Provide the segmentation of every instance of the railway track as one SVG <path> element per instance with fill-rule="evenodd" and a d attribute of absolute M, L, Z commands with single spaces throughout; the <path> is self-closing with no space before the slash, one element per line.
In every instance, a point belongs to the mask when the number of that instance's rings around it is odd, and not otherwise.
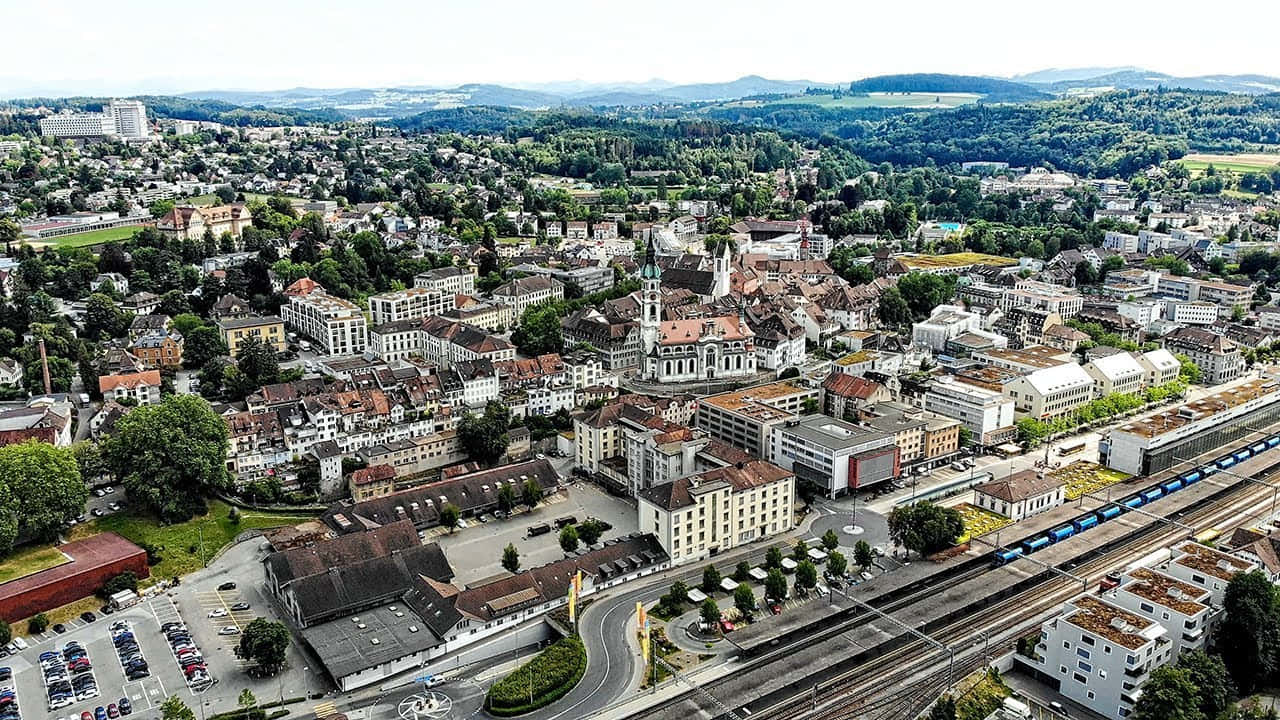
<path fill-rule="evenodd" d="M 1045 580 L 1030 591 L 981 610 L 981 614 L 994 620 L 980 623 L 966 613 L 929 634 L 955 651 L 954 670 L 948 670 L 949 655 L 915 638 L 800 694 L 752 711 L 751 717 L 772 720 L 811 720 L 913 718 L 949 687 L 951 682 L 986 664 L 992 650 L 1001 655 L 1066 601 L 1082 593 L 1082 584 L 1051 573 Z M 1189 536 L 1185 529 L 1166 525 L 1071 568 L 1072 573 L 1086 580 L 1089 587 L 1134 556 L 1141 556 Z M 1188 510 L 1178 520 L 1196 530 L 1231 525 L 1254 515 L 1253 511 L 1269 491 L 1263 487 L 1242 483 L 1221 503 Z"/>

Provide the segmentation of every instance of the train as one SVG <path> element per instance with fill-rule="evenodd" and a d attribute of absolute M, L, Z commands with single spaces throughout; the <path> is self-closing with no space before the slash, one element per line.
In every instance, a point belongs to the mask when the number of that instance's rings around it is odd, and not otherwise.
<path fill-rule="evenodd" d="M 1142 490 L 1079 516 L 1066 523 L 1026 538 L 1012 546 L 998 549 L 993 553 L 993 564 L 997 567 L 1012 562 L 1022 556 L 1031 554 L 1112 520 L 1124 514 L 1179 491 L 1217 473 L 1228 469 L 1241 462 L 1280 445 L 1280 432 L 1262 440 L 1240 448 L 1203 465 L 1166 480 L 1158 482 Z"/>

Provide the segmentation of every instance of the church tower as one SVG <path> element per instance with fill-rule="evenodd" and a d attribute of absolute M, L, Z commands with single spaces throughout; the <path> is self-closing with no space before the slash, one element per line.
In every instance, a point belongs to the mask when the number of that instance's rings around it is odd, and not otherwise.
<path fill-rule="evenodd" d="M 643 352 L 646 357 L 653 351 L 658 342 L 659 325 L 662 317 L 661 298 L 661 272 L 656 260 L 656 252 L 654 242 L 651 238 L 647 244 L 644 263 L 640 273 L 642 282 L 641 295 L 641 314 L 640 323 Z"/>
<path fill-rule="evenodd" d="M 725 242 L 722 246 L 721 251 L 716 257 L 714 262 L 712 300 L 716 300 L 729 295 L 731 288 L 731 263 L 729 243 Z"/>

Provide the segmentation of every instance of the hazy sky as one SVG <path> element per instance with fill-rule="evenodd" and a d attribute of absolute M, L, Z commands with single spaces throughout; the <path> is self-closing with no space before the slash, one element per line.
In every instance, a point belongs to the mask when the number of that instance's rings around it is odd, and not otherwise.
<path fill-rule="evenodd" d="M 1280 53 L 1275 42 L 1280 3 L 1270 0 L 1203 2 L 1132 0 L 1074 0 L 1066 2 L 923 0 L 891 1 L 646 0 L 642 2 L 571 0 L 448 0 L 331 2 L 327 0 L 228 0 L 191 4 L 160 0 L 4 2 L 0 6 L 4 30 L 0 44 L 0 97 L 40 92 L 106 94 L 223 89 L 415 85 L 446 86 L 469 82 L 515 84 L 560 81 L 723 81 L 746 75 L 834 82 L 887 73 L 924 71 L 1007 76 L 1046 68 L 1134 65 L 1172 74 L 1253 73 L 1280 76 Z"/>

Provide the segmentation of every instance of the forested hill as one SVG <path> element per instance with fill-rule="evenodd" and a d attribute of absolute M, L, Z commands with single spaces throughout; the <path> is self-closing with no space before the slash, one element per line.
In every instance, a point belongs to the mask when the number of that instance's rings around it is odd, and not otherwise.
<path fill-rule="evenodd" d="M 933 93 L 969 93 L 981 95 L 984 102 L 1020 102 L 1051 99 L 1051 95 L 1025 84 L 994 78 L 945 74 L 900 74 L 878 76 L 852 82 L 849 87 L 851 93 L 894 92 Z"/>
<path fill-rule="evenodd" d="M 349 120 L 349 116 L 339 111 L 271 108 L 260 106 L 242 106 L 219 100 L 208 100 L 171 96 L 144 95 L 128 98 L 142 101 L 150 114 L 156 117 L 201 121 L 212 121 L 235 126 L 269 126 L 331 123 Z M 98 111 L 110 100 L 104 97 L 73 97 L 69 98 L 27 98 L 3 102 L 16 107 L 46 107 L 56 111 L 64 109 Z"/>

